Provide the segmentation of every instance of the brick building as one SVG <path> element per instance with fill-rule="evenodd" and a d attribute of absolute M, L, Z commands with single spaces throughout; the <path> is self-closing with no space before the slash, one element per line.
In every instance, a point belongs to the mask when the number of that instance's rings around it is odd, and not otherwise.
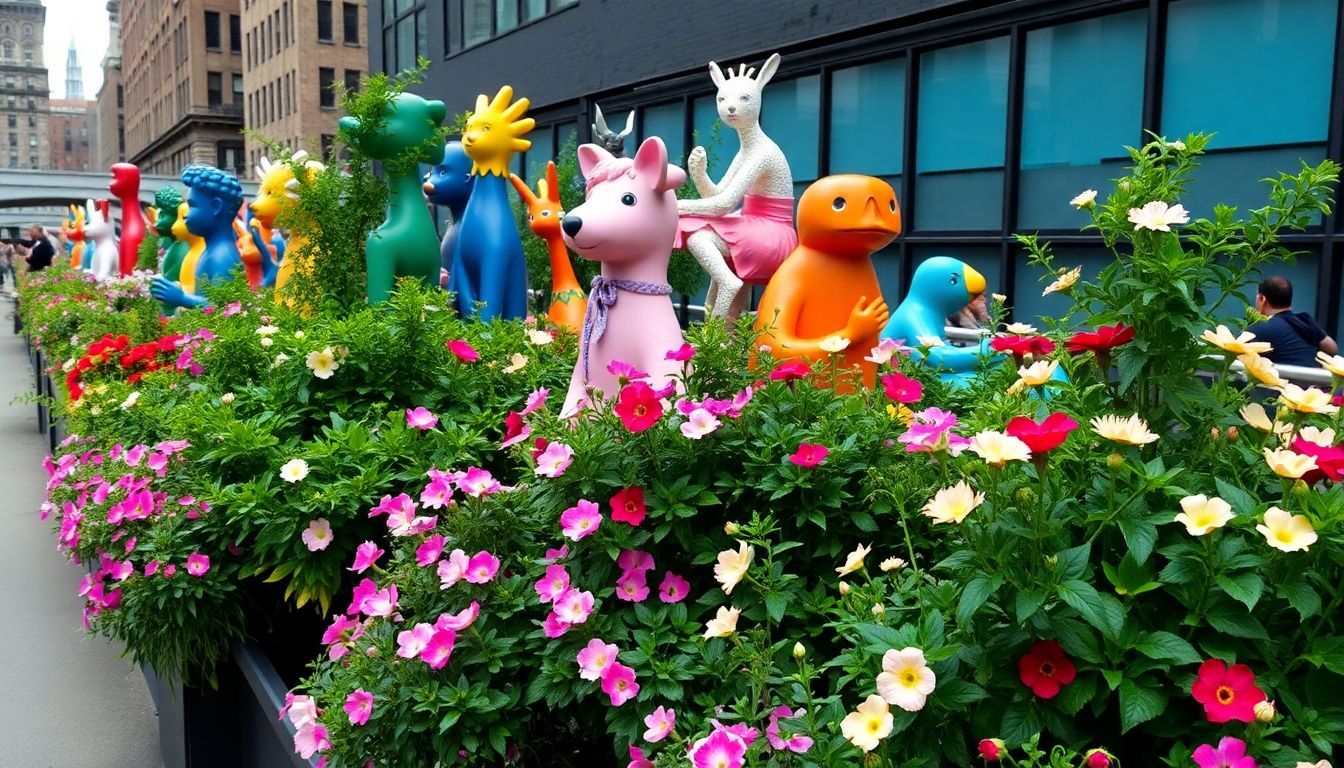
<path fill-rule="evenodd" d="M 291 148 L 325 152 L 335 132 L 340 110 L 333 84 L 356 89 L 366 69 L 368 58 L 365 0 L 242 0 L 242 25 L 245 40 L 243 60 L 244 68 L 245 122 L 252 133 Z M 249 134 L 246 149 L 249 166 L 254 166 L 265 150 L 261 142 Z"/>
<path fill-rule="evenodd" d="M 120 7 L 126 150 L 127 160 L 138 165 L 144 173 L 175 174 L 190 163 L 207 163 L 242 174 L 244 168 L 242 35 L 239 0 L 122 0 Z"/>
<path fill-rule="evenodd" d="M 97 102 L 72 99 L 51 99 L 48 126 L 50 153 L 50 168 L 57 170 L 82 171 L 95 170 L 93 149 L 96 133 Z"/>
<path fill-rule="evenodd" d="M 39 0 L 8 0 L 0 3 L 0 164 L 10 168 L 46 168 L 50 166 L 50 147 L 48 129 L 49 100 L 48 73 L 43 61 L 43 46 L 46 10 Z"/>
<path fill-rule="evenodd" d="M 124 161 L 126 157 L 125 122 L 121 51 L 120 0 L 108 0 L 106 5 L 110 24 L 109 44 L 102 63 L 103 75 L 102 84 L 96 97 L 96 151 L 93 163 L 96 168 L 109 168 L 112 164 Z"/>

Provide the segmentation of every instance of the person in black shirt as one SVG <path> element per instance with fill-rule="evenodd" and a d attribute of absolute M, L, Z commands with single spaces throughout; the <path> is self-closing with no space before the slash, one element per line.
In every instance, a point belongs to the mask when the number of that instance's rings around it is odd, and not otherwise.
<path fill-rule="evenodd" d="M 55 249 L 42 226 L 36 224 L 29 226 L 28 233 L 31 243 L 28 247 L 21 244 L 16 246 L 16 250 L 26 257 L 29 271 L 39 271 L 51 265 L 55 255 Z"/>
<path fill-rule="evenodd" d="M 1269 276 L 1260 283 L 1255 304 L 1256 311 L 1268 318 L 1252 325 L 1246 329 L 1255 335 L 1257 341 L 1269 342 L 1274 349 L 1263 356 L 1278 364 L 1308 367 L 1320 367 L 1315 358 L 1318 350 L 1330 355 L 1337 354 L 1338 348 L 1336 343 L 1309 313 L 1292 311 L 1293 288 L 1291 282 L 1281 276 Z"/>

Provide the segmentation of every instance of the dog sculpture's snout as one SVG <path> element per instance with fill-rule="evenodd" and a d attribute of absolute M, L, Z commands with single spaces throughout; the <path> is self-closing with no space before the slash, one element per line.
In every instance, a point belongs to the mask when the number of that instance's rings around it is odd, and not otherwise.
<path fill-rule="evenodd" d="M 582 221 L 580 217 L 572 215 L 567 215 L 562 220 L 561 225 L 564 233 L 572 238 L 578 234 L 582 227 Z"/>

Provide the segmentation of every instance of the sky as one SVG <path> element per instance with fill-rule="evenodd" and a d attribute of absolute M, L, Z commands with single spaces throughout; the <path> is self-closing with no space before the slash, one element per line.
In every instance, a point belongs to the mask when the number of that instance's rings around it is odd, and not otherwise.
<path fill-rule="evenodd" d="M 102 82 L 102 60 L 108 44 L 109 30 L 105 0 L 42 0 L 47 9 L 44 54 L 52 98 L 64 98 L 67 54 L 72 35 L 75 41 L 83 76 L 85 99 L 93 100 Z"/>

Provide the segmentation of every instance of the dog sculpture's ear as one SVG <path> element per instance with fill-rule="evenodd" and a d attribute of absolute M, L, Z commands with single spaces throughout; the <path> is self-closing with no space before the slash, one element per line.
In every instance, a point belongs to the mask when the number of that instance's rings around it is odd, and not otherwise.
<path fill-rule="evenodd" d="M 667 150 L 662 140 L 657 137 L 650 137 L 640 144 L 634 160 L 635 173 L 648 184 L 656 192 L 661 193 L 678 188 L 685 180 L 685 172 L 678 167 L 669 165 L 667 161 Z"/>
<path fill-rule="evenodd" d="M 591 170 L 602 162 L 614 159 L 612 155 L 601 147 L 595 144 L 583 144 L 577 148 L 577 157 L 581 173 L 586 177 L 590 174 Z"/>

